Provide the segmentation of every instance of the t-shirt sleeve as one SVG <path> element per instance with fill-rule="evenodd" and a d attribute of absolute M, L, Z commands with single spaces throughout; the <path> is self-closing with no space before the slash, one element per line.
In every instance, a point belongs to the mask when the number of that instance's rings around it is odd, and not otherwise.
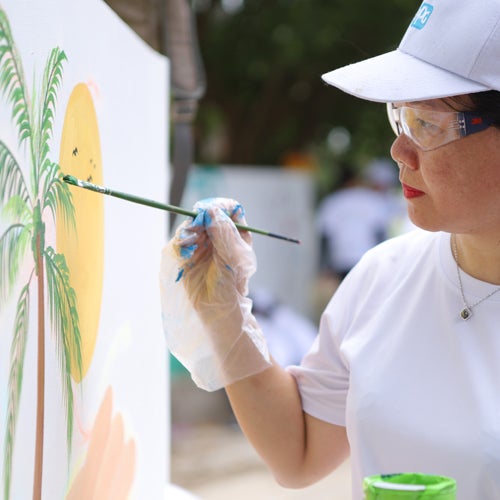
<path fill-rule="evenodd" d="M 323 314 L 321 319 L 319 333 L 310 349 L 299 366 L 291 366 L 286 369 L 295 377 L 302 400 L 303 410 L 314 417 L 333 424 L 345 426 L 345 411 L 349 380 L 349 369 L 346 361 L 342 355 L 340 341 L 334 330 L 333 319 L 337 301 L 336 297 L 330 303 Z"/>

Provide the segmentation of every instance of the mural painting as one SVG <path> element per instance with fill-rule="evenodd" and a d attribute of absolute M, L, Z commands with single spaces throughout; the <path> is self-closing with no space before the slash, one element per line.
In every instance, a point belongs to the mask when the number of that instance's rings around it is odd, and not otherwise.
<path fill-rule="evenodd" d="M 51 136 L 58 89 L 61 83 L 63 63 L 67 57 L 59 47 L 53 49 L 46 63 L 42 84 L 38 90 L 36 102 L 32 102 L 20 60 L 5 12 L 0 10 L 0 87 L 12 107 L 12 121 L 16 126 L 20 145 L 28 148 L 31 161 L 28 180 L 23 174 L 20 164 L 4 142 L 0 141 L 0 190 L 3 212 L 10 220 L 10 224 L 0 237 L 0 281 L 2 288 L 2 297 L 8 297 L 17 278 L 21 263 L 29 253 L 33 267 L 17 299 L 15 323 L 12 329 L 7 425 L 5 431 L 4 462 L 4 497 L 9 500 L 13 450 L 15 446 L 18 409 L 23 383 L 37 383 L 37 426 L 35 452 L 34 498 L 40 498 L 43 466 L 45 366 L 45 304 L 47 300 L 54 337 L 54 347 L 58 352 L 66 404 L 67 442 L 70 454 L 73 428 L 73 390 L 70 378 L 72 364 L 79 379 L 82 371 L 81 342 L 75 292 L 71 286 L 68 267 L 64 255 L 45 245 L 45 230 L 44 215 L 48 210 L 54 218 L 57 210 L 74 229 L 75 215 L 71 194 L 61 178 L 61 166 L 50 159 L 48 141 Z M 34 291 L 38 305 L 38 357 L 37 380 L 23 381 L 25 348 L 28 341 L 29 308 Z"/>
<path fill-rule="evenodd" d="M 3 351 L 0 363 L 0 415 L 1 499 L 27 497 L 63 499 L 97 498 L 102 499 L 159 498 L 167 481 L 166 354 L 163 360 L 151 353 L 151 345 L 163 346 L 160 318 L 149 320 L 156 304 L 150 298 L 158 289 L 145 292 L 147 306 L 134 297 L 117 294 L 128 308 L 125 316 L 110 299 L 110 284 L 117 276 L 114 266 L 106 265 L 106 240 L 123 244 L 121 227 L 115 223 L 115 232 L 105 232 L 105 220 L 116 221 L 115 207 L 107 209 L 103 197 L 68 185 L 61 178 L 67 174 L 98 184 L 103 184 L 105 168 L 95 99 L 103 89 L 91 79 L 76 81 L 74 69 L 68 82 L 65 75 L 85 55 L 86 43 L 74 59 L 63 44 L 51 46 L 45 57 L 36 54 L 40 67 L 25 69 L 24 52 L 19 49 L 9 11 L 0 5 L 0 107 L 9 113 L 0 117 L 0 345 Z M 103 16 L 106 22 L 115 23 L 119 36 L 130 37 L 118 20 L 97 2 L 75 2 L 75 10 L 89 9 L 89 18 Z M 151 375 L 159 376 L 158 385 L 162 394 L 146 396 L 141 410 L 137 386 L 151 382 Z M 148 352 L 137 349 L 136 321 L 152 336 L 141 344 Z M 153 152 L 165 145 L 164 126 L 152 134 Z M 149 358 L 151 365 L 141 373 L 130 369 L 135 358 L 140 363 Z M 159 257 L 161 239 L 144 237 L 146 252 L 156 245 Z M 159 425 L 150 406 L 158 404 L 163 423 Z M 153 73 L 165 68 L 162 60 L 151 65 Z M 145 287 L 135 273 L 126 281 Z M 152 216 L 150 225 L 158 231 L 160 218 Z M 158 447 L 158 438 L 164 439 L 165 449 L 151 449 L 153 443 Z M 129 216 L 128 227 L 137 228 L 136 216 Z M 63 13 L 62 3 L 56 0 L 53 12 Z M 158 465 L 150 466 L 148 459 L 156 455 Z M 117 169 L 109 168 L 110 177 L 117 179 Z M 24 6 L 10 7 L 19 16 Z M 70 46 L 80 45 L 76 35 Z M 115 140 L 107 138 L 108 150 Z M 122 171 L 124 182 L 131 176 Z M 131 47 L 138 43 L 130 36 Z M 150 423 L 143 416 L 152 415 Z"/>

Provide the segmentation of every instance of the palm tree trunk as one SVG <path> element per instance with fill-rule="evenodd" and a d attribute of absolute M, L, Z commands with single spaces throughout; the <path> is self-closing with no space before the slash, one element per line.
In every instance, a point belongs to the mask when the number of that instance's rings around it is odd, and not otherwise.
<path fill-rule="evenodd" d="M 37 375 L 37 402 L 36 435 L 35 460 L 33 492 L 33 500 L 41 500 L 42 487 L 43 467 L 44 431 L 44 399 L 45 377 L 45 326 L 44 303 L 44 275 L 41 235 L 39 231 L 36 240 L 36 265 L 38 277 L 38 348 Z"/>

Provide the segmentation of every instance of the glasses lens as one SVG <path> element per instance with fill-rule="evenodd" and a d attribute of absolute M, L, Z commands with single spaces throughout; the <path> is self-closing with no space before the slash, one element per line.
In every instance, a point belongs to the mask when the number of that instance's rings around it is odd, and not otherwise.
<path fill-rule="evenodd" d="M 429 151 L 440 147 L 451 142 L 486 129 L 493 123 L 480 116 L 470 112 L 439 111 L 428 109 L 422 109 L 405 106 L 398 107 L 393 103 L 387 103 L 387 114 L 394 133 L 398 136 L 402 133 L 409 138 L 424 151 Z"/>
<path fill-rule="evenodd" d="M 458 119 L 459 112 L 444 112 L 403 106 L 399 107 L 392 105 L 390 110 L 388 109 L 391 125 L 395 126 L 397 131 L 397 135 L 403 133 L 408 137 L 424 151 L 435 149 L 461 137 L 460 125 Z"/>
<path fill-rule="evenodd" d="M 409 136 L 412 140 L 424 150 L 431 150 L 460 138 L 460 128 L 456 112 L 445 112 L 407 107 L 401 108 L 400 117 L 404 133 Z"/>

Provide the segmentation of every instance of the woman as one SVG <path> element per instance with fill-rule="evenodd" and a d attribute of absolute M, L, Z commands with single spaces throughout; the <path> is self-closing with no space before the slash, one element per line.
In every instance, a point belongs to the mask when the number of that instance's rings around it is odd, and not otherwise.
<path fill-rule="evenodd" d="M 451 476 L 457 480 L 457 500 L 494 500 L 500 498 L 500 92 L 500 1 L 425 0 L 396 51 L 324 74 L 325 81 L 361 98 L 388 103 L 389 116 L 398 135 L 390 151 L 397 163 L 411 221 L 422 229 L 385 242 L 369 251 L 343 281 L 323 314 L 318 338 L 300 365 L 283 370 L 268 357 L 259 327 L 247 310 L 246 285 L 252 270 L 248 233 L 237 234 L 225 213 L 240 219 L 242 210 L 227 200 L 199 206 L 200 215 L 192 225 L 183 225 L 165 251 L 163 278 L 172 299 L 168 268 L 184 271 L 175 294 L 196 311 L 204 341 L 242 429 L 280 483 L 290 487 L 306 487 L 332 471 L 350 455 L 353 472 L 353 498 L 361 500 L 363 476 L 406 471 Z M 170 347 L 180 338 L 164 295 L 165 326 Z M 183 357 L 196 379 L 200 380 L 195 353 Z"/>

